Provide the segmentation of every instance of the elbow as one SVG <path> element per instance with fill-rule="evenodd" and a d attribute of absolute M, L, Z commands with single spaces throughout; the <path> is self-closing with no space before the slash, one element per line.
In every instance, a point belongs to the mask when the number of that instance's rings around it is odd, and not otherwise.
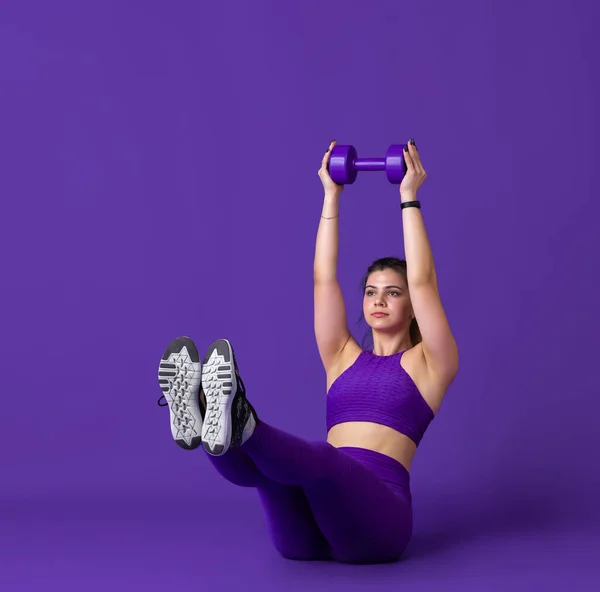
<path fill-rule="evenodd" d="M 328 283 L 337 282 L 337 274 L 335 270 L 319 270 L 315 269 L 313 277 L 313 281 L 315 285 L 318 284 L 324 284 Z"/>
<path fill-rule="evenodd" d="M 313 271 L 313 277 L 314 283 L 325 283 L 333 281 L 337 281 L 337 269 L 335 263 L 331 264 L 331 263 L 325 261 L 315 260 Z"/>
<path fill-rule="evenodd" d="M 407 282 L 409 289 L 412 287 L 426 286 L 427 285 L 434 286 L 437 290 L 437 278 L 435 272 L 424 274 L 420 274 L 417 276 L 407 276 Z"/>

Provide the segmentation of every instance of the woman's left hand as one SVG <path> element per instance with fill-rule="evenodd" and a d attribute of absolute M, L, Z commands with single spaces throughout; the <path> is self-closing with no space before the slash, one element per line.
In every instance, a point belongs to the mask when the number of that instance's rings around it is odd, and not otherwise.
<path fill-rule="evenodd" d="M 406 163 L 407 171 L 400 185 L 400 195 L 409 199 L 416 198 L 416 193 L 427 177 L 427 173 L 424 169 L 419 157 L 417 149 L 413 139 L 408 142 L 408 150 L 403 152 L 405 163 Z"/>

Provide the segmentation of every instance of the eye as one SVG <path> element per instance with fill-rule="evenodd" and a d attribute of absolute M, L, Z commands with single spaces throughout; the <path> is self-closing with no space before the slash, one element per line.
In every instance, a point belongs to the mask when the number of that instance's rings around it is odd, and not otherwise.
<path fill-rule="evenodd" d="M 394 294 L 399 295 L 399 292 L 395 291 L 391 291 L 390 294 Z"/>

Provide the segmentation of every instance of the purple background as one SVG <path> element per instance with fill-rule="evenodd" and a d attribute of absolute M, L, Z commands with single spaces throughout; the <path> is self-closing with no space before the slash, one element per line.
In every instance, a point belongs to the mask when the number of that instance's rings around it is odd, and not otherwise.
<path fill-rule="evenodd" d="M 265 588 L 364 590 L 376 585 L 419 590 L 592 589 L 599 583 L 598 354 L 600 350 L 598 192 L 598 3 L 589 0 L 359 2 L 283 2 L 61 1 L 3 2 L 0 8 L 0 126 L 2 289 L 2 401 L 0 439 L 0 589 L 144 590 Z M 193 337 L 201 350 L 221 336 L 233 341 L 250 398 L 266 421 L 307 439 L 324 439 L 325 381 L 313 334 L 312 265 L 323 192 L 316 171 L 330 139 L 356 145 L 360 156 L 383 156 L 389 144 L 403 142 L 414 136 L 430 177 L 420 193 L 443 300 L 462 354 L 459 374 L 414 461 L 415 534 L 406 561 L 385 567 L 295 563 L 280 558 L 270 544 L 256 493 L 224 482 L 200 454 L 181 451 L 171 440 L 166 411 L 158 406 L 157 363 L 168 341 L 182 333 Z M 344 192 L 341 205 L 339 274 L 354 335 L 362 339 L 360 277 L 375 257 L 404 254 L 398 192 L 381 173 L 363 174 Z"/>

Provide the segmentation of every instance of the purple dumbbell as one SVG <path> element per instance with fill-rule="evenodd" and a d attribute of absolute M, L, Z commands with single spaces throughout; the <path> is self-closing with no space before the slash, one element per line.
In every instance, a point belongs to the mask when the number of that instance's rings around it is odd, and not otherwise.
<path fill-rule="evenodd" d="M 353 145 L 335 145 L 331 153 L 328 168 L 331 179 L 338 185 L 353 184 L 359 171 L 385 171 L 389 182 L 393 184 L 400 184 L 407 171 L 403 154 L 404 145 L 390 145 L 385 158 L 357 158 L 357 152 Z"/>

